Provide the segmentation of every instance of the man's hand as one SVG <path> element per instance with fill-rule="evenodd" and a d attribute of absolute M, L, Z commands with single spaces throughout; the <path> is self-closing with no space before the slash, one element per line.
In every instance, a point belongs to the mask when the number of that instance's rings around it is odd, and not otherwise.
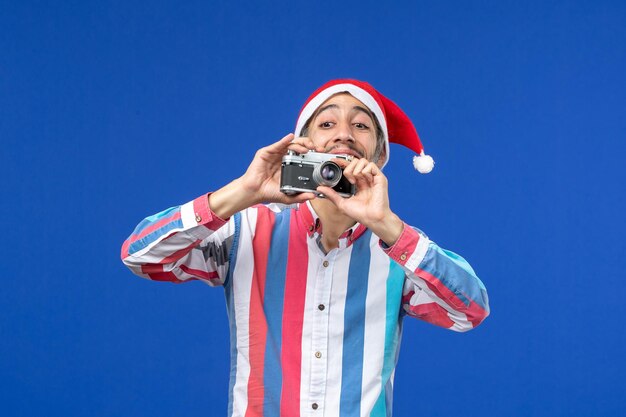
<path fill-rule="evenodd" d="M 212 210 L 220 217 L 225 219 L 237 212 L 259 203 L 269 203 L 274 202 L 287 204 L 300 203 L 315 198 L 315 193 L 303 193 L 292 196 L 288 196 L 280 192 L 280 175 L 282 158 L 289 148 L 297 152 L 305 152 L 309 149 L 313 149 L 312 144 L 308 138 L 299 138 L 294 142 L 294 134 L 288 134 L 277 142 L 258 150 L 255 155 L 245 174 L 209 196 L 209 204 Z"/>
<path fill-rule="evenodd" d="M 402 232 L 404 225 L 400 218 L 391 211 L 389 204 L 387 179 L 376 164 L 365 159 L 354 159 L 350 162 L 340 159 L 332 159 L 344 170 L 343 174 L 350 183 L 356 185 L 357 191 L 355 195 L 349 198 L 343 198 L 332 188 L 320 185 L 316 190 L 322 193 L 344 214 L 368 227 L 388 245 L 393 245 L 397 240 Z"/>

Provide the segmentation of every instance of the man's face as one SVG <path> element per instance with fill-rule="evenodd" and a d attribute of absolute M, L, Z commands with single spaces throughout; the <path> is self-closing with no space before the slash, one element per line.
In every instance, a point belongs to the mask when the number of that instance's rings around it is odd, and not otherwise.
<path fill-rule="evenodd" d="M 319 108 L 310 124 L 308 136 L 316 146 L 322 146 L 325 153 L 340 154 L 346 154 L 370 160 L 374 157 L 376 146 L 376 125 L 365 105 L 348 93 L 342 93 L 333 96 L 324 102 Z"/>

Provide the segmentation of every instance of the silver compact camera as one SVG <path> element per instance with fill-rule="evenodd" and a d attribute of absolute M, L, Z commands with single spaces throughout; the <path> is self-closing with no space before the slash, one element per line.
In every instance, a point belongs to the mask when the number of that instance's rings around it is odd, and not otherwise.
<path fill-rule="evenodd" d="M 317 186 L 322 185 L 333 188 L 338 194 L 344 197 L 349 197 L 355 194 L 356 190 L 355 186 L 348 181 L 343 175 L 343 171 L 339 165 L 331 160 L 336 158 L 351 161 L 353 157 L 349 155 L 340 154 L 340 155 L 321 153 L 311 151 L 301 154 L 296 153 L 288 150 L 288 154 L 282 158 L 280 191 L 287 195 L 293 195 L 304 192 L 314 192 L 319 196 L 323 197 L 323 195 L 316 191 Z"/>

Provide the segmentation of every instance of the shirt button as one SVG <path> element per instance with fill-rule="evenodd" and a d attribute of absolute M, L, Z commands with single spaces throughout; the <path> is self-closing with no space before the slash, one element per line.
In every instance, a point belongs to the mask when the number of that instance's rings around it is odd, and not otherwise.
<path fill-rule="evenodd" d="M 323 304 L 319 304 L 321 305 L 318 305 L 318 308 L 321 312 L 322 311 L 326 308 L 325 307 Z"/>
<path fill-rule="evenodd" d="M 197 213 L 195 213 L 195 218 L 196 222 L 200 223 L 202 221 L 202 217 Z"/>
<path fill-rule="evenodd" d="M 312 405 L 312 409 L 315 410 L 319 409 L 318 408 L 318 404 L 317 403 L 313 403 Z"/>
<path fill-rule="evenodd" d="M 312 225 L 311 226 L 310 225 L 308 229 L 311 233 L 314 229 L 314 226 Z"/>
<path fill-rule="evenodd" d="M 324 267 L 328 267 L 329 263 L 328 261 L 324 261 L 323 264 Z"/>
<path fill-rule="evenodd" d="M 400 256 L 400 260 L 404 261 L 405 259 L 406 261 L 407 256 L 407 255 L 408 254 L 404 253 Z"/>
<path fill-rule="evenodd" d="M 315 357 L 319 359 L 319 357 L 320 359 L 322 355 L 321 352 L 317 351 L 319 352 L 315 352 Z"/>

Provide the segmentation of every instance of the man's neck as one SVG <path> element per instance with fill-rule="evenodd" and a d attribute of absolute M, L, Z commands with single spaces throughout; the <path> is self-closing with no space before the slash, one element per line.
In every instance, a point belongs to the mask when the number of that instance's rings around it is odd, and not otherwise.
<path fill-rule="evenodd" d="M 317 198 L 311 201 L 312 206 L 319 218 L 323 227 L 322 232 L 321 241 L 324 247 L 327 252 L 338 247 L 338 241 L 340 236 L 348 229 L 355 225 L 356 221 L 349 217 L 339 212 L 337 208 L 333 203 L 326 199 L 321 198 Z"/>

